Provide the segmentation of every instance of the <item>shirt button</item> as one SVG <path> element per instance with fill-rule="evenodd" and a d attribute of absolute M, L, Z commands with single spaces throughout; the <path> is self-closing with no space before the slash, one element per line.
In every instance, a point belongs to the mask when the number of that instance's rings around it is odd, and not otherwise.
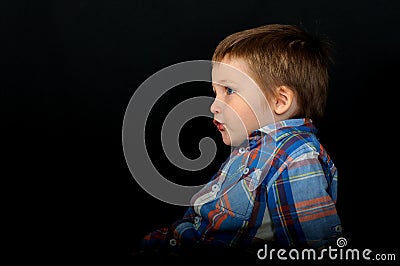
<path fill-rule="evenodd" d="M 212 191 L 214 192 L 218 192 L 219 190 L 219 185 L 218 184 L 214 184 L 212 187 Z"/>
<path fill-rule="evenodd" d="M 339 233 L 340 232 L 342 232 L 342 226 L 340 225 L 336 225 L 338 226 L 335 226 L 334 230 Z"/>
<path fill-rule="evenodd" d="M 176 239 L 170 239 L 169 244 L 172 246 L 176 246 L 177 242 Z"/>
<path fill-rule="evenodd" d="M 197 215 L 194 219 L 195 224 L 198 224 L 200 221 L 200 219 Z"/>
<path fill-rule="evenodd" d="M 243 171 L 243 174 L 247 174 L 249 172 L 249 168 L 245 168 Z"/>
<path fill-rule="evenodd" d="M 243 147 L 241 147 L 240 149 L 239 147 L 239 152 L 240 154 L 244 154 L 246 151 L 247 150 Z"/>

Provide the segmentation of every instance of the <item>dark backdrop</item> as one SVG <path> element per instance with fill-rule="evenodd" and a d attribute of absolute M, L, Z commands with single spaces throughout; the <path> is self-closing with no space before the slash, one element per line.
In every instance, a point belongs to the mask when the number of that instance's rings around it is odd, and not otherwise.
<path fill-rule="evenodd" d="M 291 1 L 202 1 L 197 3 L 186 1 L 135 1 L 88 0 L 82 1 L 1 1 L 0 6 L 1 17 L 0 58 L 1 68 L 2 132 L 14 138 L 5 137 L 3 146 L 9 155 L 3 160 L 7 180 L 15 181 L 9 203 L 12 223 L 16 225 L 18 257 L 24 257 L 34 247 L 40 247 L 34 254 L 62 261 L 74 258 L 119 260 L 127 257 L 144 234 L 159 227 L 168 225 L 183 214 L 185 208 L 158 201 L 141 189 L 132 177 L 126 164 L 122 148 L 122 125 L 125 109 L 136 88 L 151 75 L 165 67 L 187 60 L 210 59 L 216 44 L 230 33 L 269 23 L 288 23 L 302 26 L 311 32 L 327 35 L 334 44 L 334 65 L 331 71 L 330 91 L 325 120 L 320 127 L 319 137 L 338 167 L 340 176 L 338 207 L 349 244 L 353 248 L 363 247 L 390 252 L 398 249 L 398 211 L 396 158 L 391 151 L 396 148 L 395 120 L 386 119 L 397 113 L 397 99 L 394 94 L 398 87 L 400 6 L 398 1 Z M 212 96 L 210 86 L 195 83 L 196 90 L 177 88 L 158 102 L 158 113 L 151 113 L 150 153 L 158 158 L 157 166 L 172 179 L 178 175 L 183 180 L 187 177 L 209 178 L 230 151 L 221 144 L 214 164 L 199 173 L 181 172 L 168 163 L 160 148 L 159 132 L 162 121 L 174 101 L 200 95 Z M 218 133 L 207 119 L 197 117 L 183 127 L 181 143 L 185 153 L 190 157 L 198 157 L 197 140 L 208 135 L 219 141 Z"/>

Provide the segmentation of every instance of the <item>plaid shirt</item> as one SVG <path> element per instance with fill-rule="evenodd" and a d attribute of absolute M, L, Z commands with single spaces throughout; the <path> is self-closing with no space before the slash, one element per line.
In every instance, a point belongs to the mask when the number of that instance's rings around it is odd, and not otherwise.
<path fill-rule="evenodd" d="M 201 244 L 226 247 L 251 246 L 255 243 L 275 243 L 283 247 L 307 247 L 320 248 L 332 243 L 341 235 L 341 223 L 335 207 L 337 195 L 337 171 L 332 161 L 316 137 L 316 129 L 310 120 L 302 119 L 289 119 L 262 128 L 253 132 L 244 144 L 235 148 L 225 163 L 207 185 L 192 198 L 192 207 L 188 208 L 183 218 L 177 221 L 170 227 L 157 230 L 144 237 L 142 247 L 146 249 L 161 248 L 167 246 L 175 249 L 180 247 Z"/>

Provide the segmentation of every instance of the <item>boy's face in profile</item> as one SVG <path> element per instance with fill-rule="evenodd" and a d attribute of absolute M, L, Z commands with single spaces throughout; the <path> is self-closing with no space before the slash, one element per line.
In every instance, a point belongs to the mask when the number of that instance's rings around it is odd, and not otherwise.
<path fill-rule="evenodd" d="M 227 145 L 236 146 L 241 144 L 248 136 L 253 131 L 274 121 L 272 114 L 268 105 L 267 100 L 259 87 L 249 75 L 250 72 L 245 61 L 239 58 L 232 58 L 225 56 L 221 62 L 215 62 L 213 67 L 212 74 L 213 87 L 216 97 L 210 109 L 214 116 L 214 122 L 222 136 L 223 142 Z"/>

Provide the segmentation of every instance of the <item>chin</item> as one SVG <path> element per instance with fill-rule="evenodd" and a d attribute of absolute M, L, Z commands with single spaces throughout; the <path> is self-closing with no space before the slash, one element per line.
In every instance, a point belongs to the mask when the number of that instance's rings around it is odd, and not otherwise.
<path fill-rule="evenodd" d="M 225 144 L 229 146 L 231 146 L 231 139 L 229 135 L 230 134 L 228 134 L 225 132 L 221 132 L 222 139 L 224 143 Z"/>
<path fill-rule="evenodd" d="M 232 146 L 230 142 L 224 141 L 223 141 L 225 145 L 230 146 Z"/>
<path fill-rule="evenodd" d="M 241 135 L 239 134 L 235 134 L 232 138 L 227 131 L 223 131 L 225 132 L 221 132 L 222 138 L 223 141 L 226 145 L 235 147 L 240 145 L 242 144 L 245 139 L 246 141 L 246 136 Z"/>
<path fill-rule="evenodd" d="M 228 140 L 224 138 L 223 139 L 224 144 L 229 145 L 227 146 L 231 146 L 231 142 L 229 138 Z"/>
<path fill-rule="evenodd" d="M 227 146 L 232 146 L 234 147 L 240 145 L 243 141 L 244 140 L 231 139 L 227 133 L 224 137 L 223 135 L 222 137 L 224 144 L 229 145 Z"/>

